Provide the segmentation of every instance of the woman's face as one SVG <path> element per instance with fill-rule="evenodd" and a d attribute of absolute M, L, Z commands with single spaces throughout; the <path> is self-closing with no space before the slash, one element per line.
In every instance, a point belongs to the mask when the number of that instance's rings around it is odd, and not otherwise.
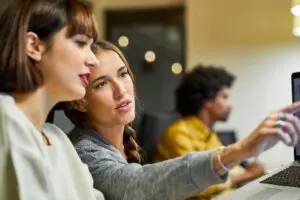
<path fill-rule="evenodd" d="M 59 101 L 68 101 L 83 98 L 85 94 L 85 87 L 87 86 L 90 73 L 90 67 L 94 67 L 98 64 L 98 60 L 91 50 L 91 45 L 93 40 L 89 38 L 85 35 L 79 34 L 75 35 L 71 38 L 67 37 L 67 26 L 54 35 L 51 42 L 49 49 L 45 51 L 42 55 L 40 62 L 38 64 L 41 68 L 44 78 L 45 82 L 44 86 L 50 91 L 50 95 L 55 99 Z"/>
<path fill-rule="evenodd" d="M 111 50 L 103 50 L 96 54 L 101 66 L 91 69 L 92 74 L 90 78 L 90 83 L 87 89 L 87 93 L 86 97 L 87 105 L 86 109 L 89 119 L 92 120 L 92 123 L 97 123 L 106 126 L 125 125 L 133 121 L 135 117 L 135 100 L 134 87 L 132 79 L 129 74 L 128 69 L 120 57 L 117 53 Z"/>

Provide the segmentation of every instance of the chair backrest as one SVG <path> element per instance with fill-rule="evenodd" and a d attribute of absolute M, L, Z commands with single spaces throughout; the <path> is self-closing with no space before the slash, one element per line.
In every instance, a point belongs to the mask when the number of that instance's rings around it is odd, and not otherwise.
<path fill-rule="evenodd" d="M 144 158 L 144 162 L 146 163 L 150 163 L 154 155 L 155 155 L 158 144 L 164 132 L 172 123 L 176 121 L 179 117 L 177 114 L 172 113 L 144 113 L 141 120 L 140 127 L 138 128 L 137 135 L 139 143 L 141 146 Z"/>
<path fill-rule="evenodd" d="M 46 122 L 54 124 L 60 128 L 64 132 L 67 134 L 72 130 L 74 126 L 72 122 L 68 119 L 62 110 L 52 110 L 49 114 L 47 118 Z"/>
<path fill-rule="evenodd" d="M 224 145 L 226 146 L 231 144 L 237 142 L 237 139 L 236 134 L 234 130 L 220 130 L 215 132 L 217 133 L 217 134 L 223 144 Z"/>
<path fill-rule="evenodd" d="M 216 131 L 216 132 L 222 143 L 222 144 L 226 146 L 234 143 L 238 141 L 236 133 L 234 130 L 218 130 L 220 131 Z M 246 166 L 247 168 L 248 162 L 246 161 L 244 161 L 240 163 L 241 166 L 245 168 Z"/>

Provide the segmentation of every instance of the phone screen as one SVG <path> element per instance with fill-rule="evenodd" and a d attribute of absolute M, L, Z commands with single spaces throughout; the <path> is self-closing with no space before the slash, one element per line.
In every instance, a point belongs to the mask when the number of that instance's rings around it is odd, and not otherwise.
<path fill-rule="evenodd" d="M 300 77 L 296 77 L 298 78 L 293 78 L 293 102 L 295 102 L 300 101 Z M 294 111 L 297 112 L 299 111 Z"/>
<path fill-rule="evenodd" d="M 293 88 L 293 102 L 295 102 L 300 101 L 300 77 L 296 77 L 292 79 L 293 83 L 292 86 Z M 297 157 L 299 157 L 300 155 L 300 146 L 297 146 L 295 152 Z M 300 118 L 300 109 L 298 109 L 293 112 L 294 115 Z"/>

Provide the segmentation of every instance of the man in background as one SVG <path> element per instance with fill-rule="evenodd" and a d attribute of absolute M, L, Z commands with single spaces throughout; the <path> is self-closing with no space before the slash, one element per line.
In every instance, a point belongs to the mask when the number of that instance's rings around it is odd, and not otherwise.
<path fill-rule="evenodd" d="M 185 155 L 190 152 L 195 151 L 204 151 L 219 148 L 222 144 L 213 128 L 215 123 L 220 121 L 224 122 L 228 119 L 231 109 L 228 92 L 236 77 L 224 69 L 211 66 L 206 66 L 198 65 L 191 71 L 184 75 L 175 93 L 176 105 L 176 110 L 182 117 L 170 126 L 163 135 L 157 148 L 157 153 L 154 159 L 154 162 L 170 159 L 176 157 Z M 225 184 L 214 185 L 210 187 L 206 191 L 190 199 L 210 199 L 215 196 L 222 194 L 240 186 L 264 174 L 264 169 L 258 162 L 251 162 L 246 168 L 236 167 L 230 171 L 230 175 L 229 182 Z"/>

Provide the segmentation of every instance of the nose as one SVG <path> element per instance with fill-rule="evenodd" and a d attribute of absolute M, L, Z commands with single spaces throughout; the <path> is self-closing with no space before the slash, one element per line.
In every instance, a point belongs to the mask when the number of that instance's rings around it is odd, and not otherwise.
<path fill-rule="evenodd" d="M 232 107 L 232 104 L 229 100 L 228 105 L 229 109 L 233 108 Z"/>
<path fill-rule="evenodd" d="M 114 98 L 118 100 L 123 98 L 126 92 L 126 90 L 124 86 L 121 82 L 116 81 L 114 84 Z"/>
<path fill-rule="evenodd" d="M 88 53 L 85 63 L 86 66 L 90 68 L 95 67 L 100 65 L 100 63 L 95 54 L 90 50 Z"/>

